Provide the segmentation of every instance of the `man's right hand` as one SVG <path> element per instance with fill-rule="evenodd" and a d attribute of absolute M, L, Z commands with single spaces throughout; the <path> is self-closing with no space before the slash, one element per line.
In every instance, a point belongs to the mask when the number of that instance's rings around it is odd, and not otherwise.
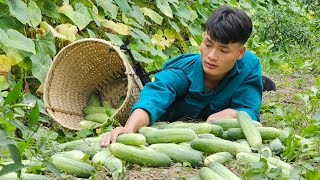
<path fill-rule="evenodd" d="M 129 128 L 125 127 L 117 127 L 111 131 L 108 135 L 102 137 L 102 141 L 101 139 L 100 144 L 102 146 L 107 146 L 112 143 L 115 143 L 118 136 L 118 135 L 123 134 L 129 133 L 133 133 L 133 130 Z"/>

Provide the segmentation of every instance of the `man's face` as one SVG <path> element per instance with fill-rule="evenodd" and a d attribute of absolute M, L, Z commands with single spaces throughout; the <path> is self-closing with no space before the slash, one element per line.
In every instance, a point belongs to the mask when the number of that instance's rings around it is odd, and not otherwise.
<path fill-rule="evenodd" d="M 223 44 L 215 41 L 211 39 L 209 35 L 205 32 L 203 40 L 200 47 L 201 52 L 202 64 L 206 77 L 213 79 L 221 80 L 227 73 L 229 71 L 232 69 L 236 61 L 241 58 L 244 54 L 246 49 L 243 45 L 239 43 L 235 43 Z"/>

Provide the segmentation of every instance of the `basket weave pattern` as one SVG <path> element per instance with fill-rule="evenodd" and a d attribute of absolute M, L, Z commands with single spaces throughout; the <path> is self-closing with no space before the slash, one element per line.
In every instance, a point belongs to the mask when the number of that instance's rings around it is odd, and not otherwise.
<path fill-rule="evenodd" d="M 89 97 L 92 92 L 97 92 L 100 96 L 102 101 L 107 100 L 114 106 L 118 104 L 121 97 L 126 96 L 125 100 L 112 117 L 123 125 L 128 118 L 131 107 L 139 98 L 140 90 L 142 89 L 142 85 L 125 56 L 119 47 L 111 45 L 111 43 L 102 39 L 87 38 L 72 43 L 62 49 L 56 56 L 48 72 L 44 88 L 44 101 L 46 109 L 50 116 L 57 122 L 67 129 L 78 130 L 80 121 L 84 120 L 84 115 L 82 110 L 87 103 Z"/>

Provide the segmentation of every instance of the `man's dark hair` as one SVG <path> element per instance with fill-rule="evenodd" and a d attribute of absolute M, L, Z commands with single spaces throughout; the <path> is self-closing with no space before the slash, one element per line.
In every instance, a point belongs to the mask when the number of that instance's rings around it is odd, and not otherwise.
<path fill-rule="evenodd" d="M 239 9 L 233 9 L 227 6 L 221 6 L 215 10 L 210 16 L 205 24 L 205 28 L 208 34 L 212 40 L 225 44 L 234 43 L 239 42 L 237 43 L 245 44 L 251 34 L 252 30 L 252 23 L 251 19 L 243 10 Z"/>

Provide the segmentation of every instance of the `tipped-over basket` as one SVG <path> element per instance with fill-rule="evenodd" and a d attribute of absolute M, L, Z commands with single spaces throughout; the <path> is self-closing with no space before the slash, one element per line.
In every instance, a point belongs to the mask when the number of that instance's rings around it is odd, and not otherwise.
<path fill-rule="evenodd" d="M 79 122 L 83 120 L 85 115 L 82 111 L 86 105 L 90 94 L 94 92 L 99 94 L 102 102 L 106 100 L 110 101 L 112 105 L 118 104 L 121 98 L 126 97 L 124 101 L 113 115 L 113 118 L 123 125 L 129 116 L 132 105 L 138 100 L 142 84 L 139 78 L 137 77 L 123 52 L 117 46 L 113 46 L 110 42 L 101 39 L 87 38 L 72 43 L 60 50 L 54 59 L 52 64 L 48 72 L 44 86 L 44 101 L 46 110 L 53 119 L 64 127 L 73 130 L 80 130 Z"/>

